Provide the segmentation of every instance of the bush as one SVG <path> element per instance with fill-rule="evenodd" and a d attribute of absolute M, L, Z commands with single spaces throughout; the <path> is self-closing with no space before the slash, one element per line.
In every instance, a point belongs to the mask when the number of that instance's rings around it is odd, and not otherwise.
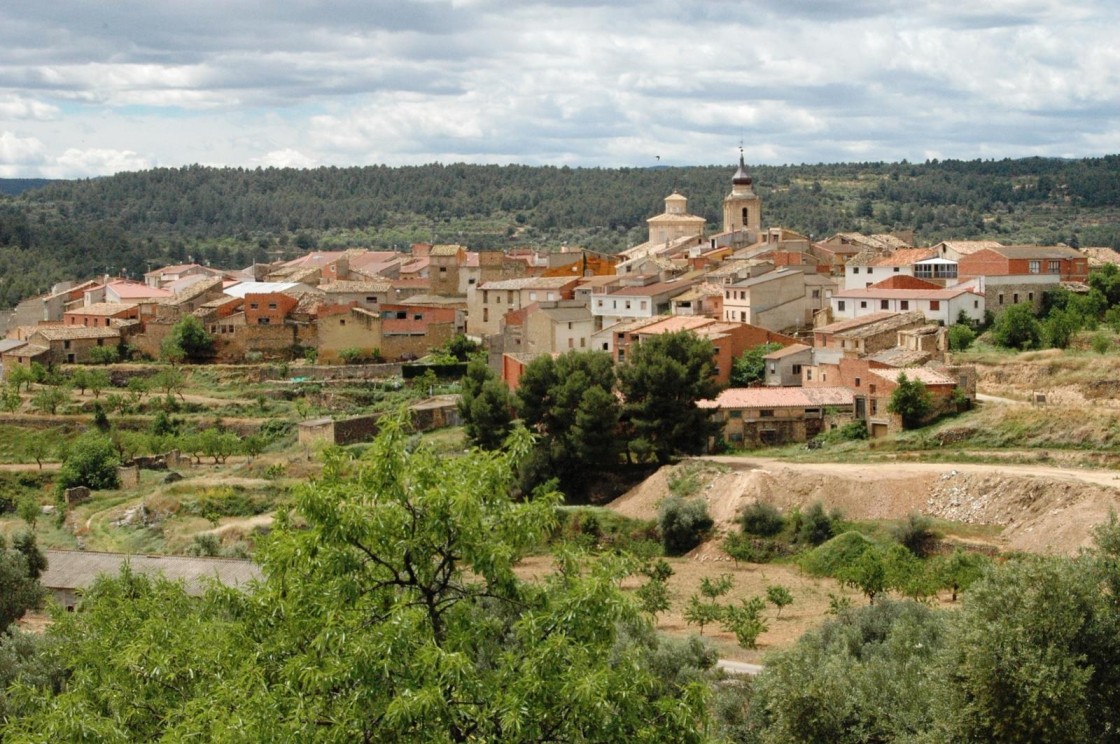
<path fill-rule="evenodd" d="M 771 537 L 781 532 L 785 526 L 785 519 L 772 504 L 757 501 L 743 509 L 740 516 L 740 523 L 744 533 L 764 537 Z"/>
<path fill-rule="evenodd" d="M 906 522 L 896 527 L 893 533 L 895 539 L 915 556 L 921 558 L 927 557 L 935 551 L 940 535 L 933 527 L 932 519 L 927 516 L 919 514 L 910 514 Z"/>
<path fill-rule="evenodd" d="M 975 339 L 976 335 L 975 331 L 967 325 L 955 324 L 950 327 L 947 333 L 949 346 L 950 350 L 959 351 L 969 348 Z"/>
<path fill-rule="evenodd" d="M 800 564 L 803 570 L 814 576 L 835 576 L 847 566 L 855 563 L 866 551 L 875 547 L 872 541 L 858 532 L 850 531 L 837 536 L 801 557 Z"/>
<path fill-rule="evenodd" d="M 687 500 L 671 495 L 662 502 L 659 512 L 659 528 L 664 548 L 668 555 L 682 555 L 700 544 L 714 524 L 708 512 L 706 501 L 697 499 Z"/>
<path fill-rule="evenodd" d="M 814 546 L 818 546 L 833 537 L 835 533 L 835 522 L 839 522 L 839 514 L 827 515 L 821 502 L 814 502 L 805 512 L 798 515 L 795 533 L 795 540 L 800 543 Z"/>

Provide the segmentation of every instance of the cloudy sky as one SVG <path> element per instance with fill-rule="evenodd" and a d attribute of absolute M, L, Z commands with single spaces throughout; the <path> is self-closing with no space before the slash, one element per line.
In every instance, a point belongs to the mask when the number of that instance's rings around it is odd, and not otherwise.
<path fill-rule="evenodd" d="M 748 162 L 769 164 L 901 159 L 1100 155 L 1120 152 L 1120 4 L 1113 0 L 580 0 L 335 0 L 18 0 L 0 5 L 0 177 L 78 177 L 193 163 L 254 167 L 468 162 L 606 166 L 731 163 L 742 140 Z"/>

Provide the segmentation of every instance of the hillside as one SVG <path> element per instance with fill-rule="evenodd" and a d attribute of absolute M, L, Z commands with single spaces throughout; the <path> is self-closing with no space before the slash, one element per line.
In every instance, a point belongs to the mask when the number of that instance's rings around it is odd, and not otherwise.
<path fill-rule="evenodd" d="M 229 268 L 320 247 L 403 247 L 417 241 L 462 242 L 475 249 L 572 244 L 610 253 L 646 239 L 645 219 L 661 211 L 663 198 L 676 189 L 689 197 L 689 209 L 716 229 L 733 167 L 728 165 L 681 168 L 621 169 L 429 164 L 424 166 L 297 169 L 165 168 L 89 180 L 55 182 L 0 201 L 0 306 L 8 306 L 60 279 L 102 271 L 141 273 L 151 266 L 191 259 Z M 1120 156 L 1078 160 L 1030 159 L 991 161 L 946 161 L 750 167 L 764 210 L 763 224 L 783 226 L 818 238 L 845 229 L 872 232 L 915 229 L 919 243 L 951 238 L 993 238 L 1007 242 L 1120 246 Z"/>

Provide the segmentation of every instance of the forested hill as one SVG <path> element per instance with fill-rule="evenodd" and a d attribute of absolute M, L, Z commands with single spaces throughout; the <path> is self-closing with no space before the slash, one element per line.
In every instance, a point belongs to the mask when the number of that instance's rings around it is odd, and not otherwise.
<path fill-rule="evenodd" d="M 7 195 L 18 195 L 28 190 L 42 187 L 55 182 L 50 179 L 14 178 L 0 178 L 0 194 Z"/>
<path fill-rule="evenodd" d="M 611 252 L 646 239 L 645 219 L 661 211 L 664 197 L 676 189 L 689 197 L 689 209 L 717 229 L 734 164 L 718 166 L 638 169 L 576 169 L 552 167 L 457 165 L 252 170 L 195 166 L 145 171 L 89 180 L 55 182 L 0 200 L 0 304 L 10 304 L 58 279 L 101 271 L 141 273 L 150 265 L 191 258 L 223 266 L 237 266 L 314 247 L 404 247 L 414 241 L 456 241 L 477 249 L 573 244 Z M 1013 242 L 1071 243 L 1120 246 L 1120 156 L 1078 160 L 1041 159 L 750 167 L 763 203 L 763 225 L 787 227 L 819 238 L 840 230 L 882 231 L 913 228 L 921 241 L 987 237 Z"/>

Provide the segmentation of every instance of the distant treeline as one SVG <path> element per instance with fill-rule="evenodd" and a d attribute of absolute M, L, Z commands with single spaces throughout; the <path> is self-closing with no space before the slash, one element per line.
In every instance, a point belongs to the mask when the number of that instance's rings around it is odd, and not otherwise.
<path fill-rule="evenodd" d="M 478 249 L 571 244 L 613 252 L 646 239 L 645 219 L 661 211 L 664 197 L 676 189 L 689 197 L 689 209 L 719 229 L 722 199 L 729 190 L 734 165 L 676 168 L 622 169 L 431 164 L 422 166 L 295 169 L 165 168 L 88 180 L 48 182 L 40 188 L 12 187 L 20 195 L 0 199 L 0 305 L 9 305 L 60 279 L 100 272 L 138 274 L 161 263 L 191 260 L 234 267 L 314 248 L 366 247 L 403 248 L 414 241 L 461 242 Z M 782 226 L 819 238 L 838 231 L 916 230 L 920 241 L 986 237 L 1005 241 L 1120 246 L 1120 155 L 1078 160 L 1036 158 L 994 161 L 944 161 L 751 167 L 767 226 Z"/>

